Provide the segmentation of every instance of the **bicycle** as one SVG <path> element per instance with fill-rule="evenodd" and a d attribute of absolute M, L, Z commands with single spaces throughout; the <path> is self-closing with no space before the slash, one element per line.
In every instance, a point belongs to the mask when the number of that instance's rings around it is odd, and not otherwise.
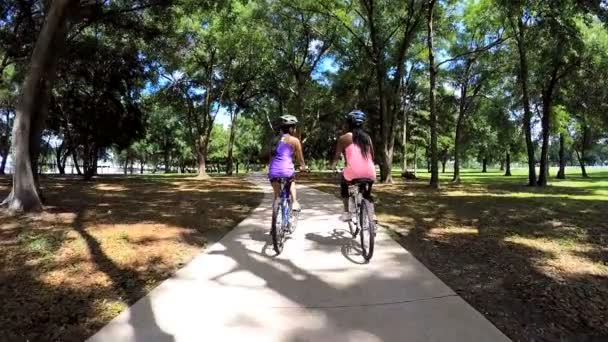
<path fill-rule="evenodd" d="M 374 250 L 376 231 L 376 227 L 374 219 L 374 205 L 371 199 L 371 187 L 374 180 L 364 179 L 355 179 L 349 183 L 349 192 L 348 207 L 350 215 L 349 226 L 349 230 L 355 239 L 359 234 L 363 257 L 367 262 L 372 258 Z"/>
<path fill-rule="evenodd" d="M 279 197 L 273 202 L 273 210 L 272 219 L 271 234 L 274 249 L 277 255 L 281 253 L 283 249 L 285 241 L 287 235 L 292 234 L 296 229 L 299 217 L 299 211 L 292 211 L 290 203 L 291 193 L 290 189 L 292 182 L 292 178 L 278 178 L 281 188 Z"/>
<path fill-rule="evenodd" d="M 371 188 L 374 182 L 372 179 L 355 179 L 349 182 L 348 191 L 349 196 L 348 201 L 348 210 L 350 218 L 348 222 L 350 232 L 354 238 L 360 237 L 360 241 L 363 257 L 367 263 L 373 256 L 376 232 L 375 212 L 375 208 L 371 198 Z M 342 170 L 336 168 L 333 174 L 342 176 Z"/>

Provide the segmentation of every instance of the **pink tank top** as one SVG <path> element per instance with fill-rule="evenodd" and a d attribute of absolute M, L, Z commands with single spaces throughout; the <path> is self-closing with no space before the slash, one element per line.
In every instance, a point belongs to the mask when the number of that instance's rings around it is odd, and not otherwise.
<path fill-rule="evenodd" d="M 347 181 L 363 178 L 375 180 L 376 178 L 376 171 L 372 156 L 368 154 L 367 159 L 362 155 L 361 150 L 356 144 L 352 143 L 345 150 L 346 166 L 343 173 L 344 177 Z"/>

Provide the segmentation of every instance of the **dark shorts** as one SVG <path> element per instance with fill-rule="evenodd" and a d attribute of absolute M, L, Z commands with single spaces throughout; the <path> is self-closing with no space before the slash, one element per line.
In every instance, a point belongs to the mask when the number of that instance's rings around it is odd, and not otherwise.
<path fill-rule="evenodd" d="M 341 180 L 341 185 L 340 183 L 341 190 L 341 194 L 342 198 L 348 198 L 349 196 L 349 187 L 352 183 L 348 181 L 342 175 Z M 373 182 L 370 182 L 363 193 L 364 197 L 370 199 L 371 201 L 371 194 Z"/>

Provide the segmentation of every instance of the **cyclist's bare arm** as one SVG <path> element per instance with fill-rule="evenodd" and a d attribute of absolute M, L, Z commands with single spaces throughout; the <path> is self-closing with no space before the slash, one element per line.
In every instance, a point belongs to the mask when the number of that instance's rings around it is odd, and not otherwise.
<path fill-rule="evenodd" d="M 330 168 L 331 170 L 335 169 L 338 162 L 340 158 L 344 152 L 345 144 L 345 138 L 347 138 L 347 136 L 343 134 L 338 140 L 336 148 L 335 153 L 330 163 Z"/>
<path fill-rule="evenodd" d="M 296 154 L 296 158 L 297 158 L 300 165 L 300 170 L 305 170 L 306 168 L 305 162 L 303 154 L 303 149 L 300 140 L 296 138 L 292 138 L 294 139 L 294 149 Z"/>

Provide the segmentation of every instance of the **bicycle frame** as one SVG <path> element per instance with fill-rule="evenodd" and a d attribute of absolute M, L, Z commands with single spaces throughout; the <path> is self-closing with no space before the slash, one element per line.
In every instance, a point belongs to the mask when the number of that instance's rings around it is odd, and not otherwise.
<path fill-rule="evenodd" d="M 281 205 L 282 204 L 283 209 L 281 213 L 282 217 L 282 223 L 284 224 L 288 222 L 289 222 L 289 200 L 291 195 L 290 192 L 290 181 L 287 181 L 283 179 L 280 183 L 281 187 L 280 196 L 279 196 Z M 283 229 L 283 227 L 280 228 Z"/>

